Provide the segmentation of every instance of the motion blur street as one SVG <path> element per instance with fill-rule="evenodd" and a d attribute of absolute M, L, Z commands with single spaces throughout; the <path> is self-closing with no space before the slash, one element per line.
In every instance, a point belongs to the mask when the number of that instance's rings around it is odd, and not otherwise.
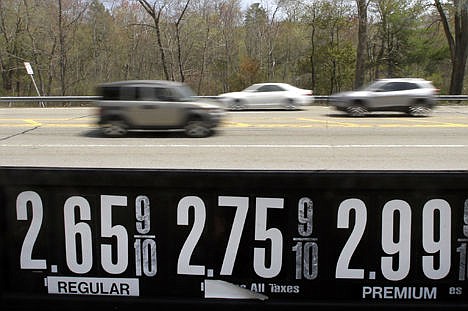
<path fill-rule="evenodd" d="M 95 108 L 10 108 L 0 109 L 0 164 L 4 166 L 21 166 L 139 168 L 218 169 L 325 170 L 468 170 L 468 142 L 468 106 L 442 106 L 437 108 L 430 117 L 413 118 L 400 114 L 378 113 L 362 118 L 352 118 L 325 106 L 311 106 L 299 111 L 252 111 L 228 112 L 226 120 L 214 136 L 200 139 L 187 138 L 180 132 L 136 132 L 122 138 L 104 138 L 96 125 Z"/>

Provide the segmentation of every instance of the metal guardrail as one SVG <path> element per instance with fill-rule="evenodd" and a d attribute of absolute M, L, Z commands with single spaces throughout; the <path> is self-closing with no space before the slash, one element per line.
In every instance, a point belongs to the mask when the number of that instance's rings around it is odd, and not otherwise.
<path fill-rule="evenodd" d="M 88 102 L 97 100 L 101 97 L 97 96 L 12 96 L 10 97 L 0 97 L 0 102 Z"/>
<path fill-rule="evenodd" d="M 6 103 L 15 102 L 90 102 L 95 101 L 101 98 L 98 96 L 11 96 L 7 97 L 0 97 L 0 102 L 8 102 Z M 436 95 L 436 100 L 443 101 L 468 101 L 468 95 Z M 314 95 L 315 100 L 320 101 L 328 101 L 331 96 Z M 203 98 L 215 99 L 219 96 L 198 96 L 196 97 Z"/>
<path fill-rule="evenodd" d="M 451 100 L 457 101 L 464 100 L 468 100 L 468 95 L 440 95 L 436 96 L 437 100 L 442 100 L 453 101 Z"/>
<path fill-rule="evenodd" d="M 439 101 L 468 101 L 468 95 L 436 95 L 435 98 Z M 327 101 L 333 96 L 328 96 L 314 95 L 315 100 Z"/>

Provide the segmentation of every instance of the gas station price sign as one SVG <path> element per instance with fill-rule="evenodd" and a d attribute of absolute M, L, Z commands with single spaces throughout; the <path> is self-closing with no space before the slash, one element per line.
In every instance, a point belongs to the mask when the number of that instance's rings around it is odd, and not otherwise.
<path fill-rule="evenodd" d="M 2 304 L 12 295 L 54 298 L 68 296 L 84 300 L 99 297 L 116 300 L 139 299 L 160 301 L 168 297 L 203 302 L 211 299 L 253 301 L 260 303 L 291 302 L 312 305 L 316 303 L 382 305 L 397 303 L 408 305 L 468 305 L 467 249 L 468 239 L 468 172 L 329 172 L 209 171 L 55 169 L 2 169 L 1 174 L 0 202 L 2 217 Z M 28 173 L 31 178 L 21 178 Z"/>

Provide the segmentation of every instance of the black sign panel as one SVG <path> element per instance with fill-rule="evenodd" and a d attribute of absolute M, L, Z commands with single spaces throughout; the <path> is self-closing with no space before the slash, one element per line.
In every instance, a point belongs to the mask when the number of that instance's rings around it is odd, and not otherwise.
<path fill-rule="evenodd" d="M 466 309 L 468 305 L 468 172 L 373 171 L 245 171 L 103 169 L 0 168 L 1 274 L 2 309 L 20 306 L 59 306 L 70 308 L 90 304 L 117 309 L 136 304 L 155 306 L 172 303 L 206 307 L 235 306 L 262 308 L 293 306 L 390 307 L 406 308 L 416 306 Z"/>

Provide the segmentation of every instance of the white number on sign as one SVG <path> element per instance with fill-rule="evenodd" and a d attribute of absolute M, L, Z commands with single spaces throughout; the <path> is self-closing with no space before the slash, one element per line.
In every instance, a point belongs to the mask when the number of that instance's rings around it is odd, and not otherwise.
<path fill-rule="evenodd" d="M 78 220 L 91 220 L 90 206 L 87 200 L 79 196 L 72 196 L 66 200 L 64 207 L 64 218 L 65 240 L 66 261 L 69 268 L 72 272 L 81 274 L 89 272 L 91 270 L 93 262 L 91 227 L 85 222 L 76 222 L 75 215 L 81 218 Z M 78 246 L 81 246 L 81 252 L 76 251 Z M 77 254 L 82 254 L 80 259 Z M 77 241 L 78 237 L 80 240 L 79 244 Z"/>
<path fill-rule="evenodd" d="M 381 273 L 387 280 L 398 281 L 407 277 L 410 271 L 411 261 L 411 238 L 412 214 L 410 205 L 402 200 L 395 199 L 386 203 L 382 209 L 381 226 L 381 246 L 386 255 L 381 258 Z M 451 209 L 447 201 L 440 199 L 432 199 L 425 204 L 422 213 L 422 247 L 428 255 L 422 256 L 422 268 L 426 277 L 430 279 L 441 279 L 448 275 L 451 265 Z M 351 211 L 354 211 L 355 224 L 351 233 L 338 258 L 336 269 L 336 278 L 364 279 L 364 269 L 350 269 L 349 267 L 352 256 L 361 240 L 366 226 L 367 212 L 365 204 L 360 199 L 347 199 L 340 204 L 338 211 L 337 228 L 349 228 Z M 456 251 L 463 252 L 462 247 Z"/>
<path fill-rule="evenodd" d="M 255 234 L 255 240 L 262 241 L 270 240 L 271 253 L 270 256 L 270 265 L 268 268 L 266 265 L 267 260 L 265 248 L 260 248 L 258 247 L 254 248 L 254 269 L 259 277 L 270 278 L 277 276 L 281 270 L 282 264 L 283 240 L 282 235 L 280 230 L 276 228 L 267 228 L 267 211 L 269 208 L 282 209 L 284 199 L 280 198 L 257 198 L 256 201 Z"/>
<path fill-rule="evenodd" d="M 351 258 L 364 233 L 367 220 L 367 216 L 366 207 L 363 201 L 358 199 L 347 199 L 340 204 L 338 211 L 337 228 L 349 228 L 351 211 L 355 211 L 355 224 L 351 233 L 347 241 L 342 250 L 337 262 L 336 270 L 335 274 L 336 278 L 364 279 L 364 269 L 353 269 L 349 268 Z"/>
<path fill-rule="evenodd" d="M 408 275 L 410 268 L 411 233 L 411 208 L 407 202 L 400 200 L 393 200 L 386 203 L 384 206 L 382 214 L 382 231 L 381 238 L 382 248 L 385 253 L 391 255 L 398 254 L 398 264 L 396 270 L 393 269 L 394 263 L 394 257 L 390 256 L 383 256 L 381 259 L 381 269 L 383 274 L 386 279 L 395 281 L 403 279 Z M 393 232 L 395 225 L 395 216 L 397 212 L 399 215 L 399 224 L 398 241 L 394 241 L 394 236 Z"/>
<path fill-rule="evenodd" d="M 303 237 L 308 237 L 312 234 L 313 230 L 313 203 L 311 199 L 307 197 L 304 197 L 299 200 L 298 207 L 298 233 Z"/>
<path fill-rule="evenodd" d="M 180 199 L 177 209 L 177 225 L 189 225 L 189 212 L 192 207 L 194 214 L 194 222 L 191 231 L 182 248 L 178 258 L 177 267 L 177 274 L 200 275 L 205 275 L 205 267 L 201 265 L 196 265 L 190 264 L 191 256 L 195 247 L 199 240 L 204 228 L 206 216 L 205 204 L 199 197 L 193 196 L 188 196 Z"/>
<path fill-rule="evenodd" d="M 433 256 L 423 256 L 423 271 L 426 276 L 431 279 L 442 279 L 449 273 L 451 264 L 451 229 L 451 210 L 449 204 L 445 200 L 437 199 L 433 199 L 426 203 L 423 209 L 423 223 L 422 230 L 423 247 L 426 252 L 430 254 L 438 254 L 439 258 L 438 263 L 438 269 Z M 435 233 L 435 226 L 434 221 L 436 217 L 438 213 L 439 223 L 439 228 Z M 435 239 L 437 236 L 436 232 L 438 232 L 438 240 Z"/>
<path fill-rule="evenodd" d="M 112 208 L 118 206 L 127 207 L 127 197 L 123 196 L 101 195 L 101 236 L 103 237 L 110 238 L 115 237 L 116 245 L 116 263 L 114 264 L 112 260 L 112 244 L 101 244 L 101 263 L 104 270 L 111 274 L 119 274 L 125 271 L 128 265 L 128 236 L 125 227 L 121 225 L 112 225 Z"/>
<path fill-rule="evenodd" d="M 138 233 L 141 234 L 147 234 L 150 230 L 151 226 L 150 221 L 150 206 L 149 199 L 147 196 L 141 195 L 136 198 L 135 203 L 135 216 L 137 221 L 136 224 L 136 228 Z"/>
<path fill-rule="evenodd" d="M 42 259 L 32 259 L 32 252 L 41 227 L 43 215 L 43 207 L 41 198 L 35 191 L 24 191 L 17 196 L 16 205 L 17 220 L 28 220 L 28 204 L 31 208 L 31 223 L 23 242 L 20 255 L 20 265 L 21 269 L 46 269 L 46 260 Z"/>
<path fill-rule="evenodd" d="M 70 270 L 75 273 L 82 274 L 89 272 L 92 268 L 93 260 L 92 234 L 90 225 L 84 221 L 91 221 L 91 209 L 87 200 L 80 196 L 72 196 L 66 200 L 64 204 L 63 215 L 65 238 L 65 252 L 67 265 Z M 111 209 L 113 205 L 126 205 L 126 197 L 110 196 L 102 196 L 101 207 L 101 227 L 102 237 L 115 237 L 117 242 L 117 260 L 115 264 L 112 261 L 112 253 L 111 245 L 105 244 L 101 245 L 102 260 L 102 265 L 105 270 L 110 273 L 117 274 L 122 273 L 126 269 L 128 262 L 127 254 L 128 248 L 128 240 L 126 230 L 122 225 L 112 226 L 112 216 Z M 32 259 L 32 251 L 36 241 L 42 224 L 43 214 L 43 206 L 41 198 L 36 192 L 30 191 L 24 191 L 18 195 L 16 204 L 17 216 L 17 220 L 28 220 L 28 206 L 31 210 L 31 223 L 22 245 L 20 256 L 20 267 L 23 269 L 47 269 L 46 259 Z"/>
<path fill-rule="evenodd" d="M 220 275 L 232 275 L 234 265 L 241 238 L 247 215 L 248 207 L 248 197 L 236 197 L 220 196 L 218 199 L 218 206 L 224 206 L 237 207 L 231 230 L 225 254 L 222 265 Z"/>
<path fill-rule="evenodd" d="M 269 245 L 271 249 L 271 253 L 267 255 L 266 247 L 258 247 L 254 248 L 254 256 L 253 263 L 254 269 L 258 276 L 266 278 L 271 278 L 278 275 L 281 270 L 282 264 L 282 257 L 283 239 L 280 230 L 276 228 L 267 228 L 267 210 L 274 208 L 282 210 L 284 199 L 279 198 L 256 198 L 255 227 L 255 240 L 260 241 L 270 241 Z M 206 219 L 205 203 L 198 197 L 194 196 L 188 196 L 180 199 L 177 209 L 177 225 L 189 225 L 189 211 L 193 208 L 193 225 L 189 234 L 181 250 L 178 258 L 177 269 L 177 274 L 201 275 L 205 275 L 205 266 L 190 264 L 191 257 L 202 234 Z M 237 207 L 220 272 L 221 275 L 230 275 L 232 274 L 239 246 L 247 215 L 249 197 L 240 197 L 220 196 L 218 199 L 218 205 L 228 207 Z"/>

